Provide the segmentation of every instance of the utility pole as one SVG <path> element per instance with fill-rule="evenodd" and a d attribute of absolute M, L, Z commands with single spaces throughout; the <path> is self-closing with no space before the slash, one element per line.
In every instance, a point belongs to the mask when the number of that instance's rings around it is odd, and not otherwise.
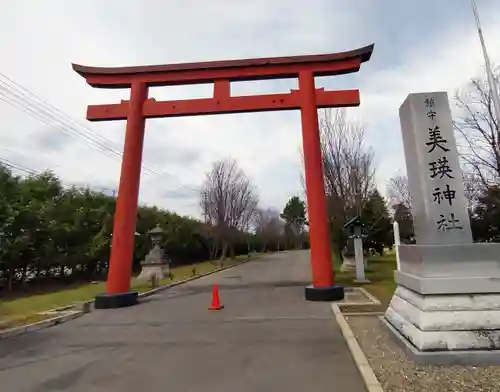
<path fill-rule="evenodd" d="M 475 0 L 471 0 L 471 4 L 477 27 L 478 33 L 482 48 L 487 76 L 488 83 L 494 111 L 496 119 L 497 131 L 497 137 L 499 137 L 500 108 L 500 100 L 497 85 L 492 71 L 490 62 L 486 47 L 482 30 L 479 17 L 478 12 L 477 6 Z"/>

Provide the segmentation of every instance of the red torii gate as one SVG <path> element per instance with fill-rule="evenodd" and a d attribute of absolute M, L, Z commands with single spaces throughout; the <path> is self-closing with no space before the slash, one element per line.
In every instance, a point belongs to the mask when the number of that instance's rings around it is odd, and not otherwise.
<path fill-rule="evenodd" d="M 90 86 L 100 88 L 131 88 L 130 100 L 116 104 L 88 106 L 87 119 L 93 121 L 127 120 L 122 165 L 114 223 L 106 293 L 96 296 L 95 308 L 112 308 L 131 305 L 137 303 L 137 292 L 130 292 L 131 268 L 133 253 L 145 124 L 147 118 L 169 117 L 301 109 L 301 118 L 311 252 L 312 284 L 305 289 L 305 299 L 316 301 L 331 301 L 343 299 L 344 295 L 343 287 L 335 284 L 332 269 L 332 259 L 327 215 L 317 110 L 321 108 L 359 106 L 359 90 L 327 91 L 315 88 L 315 76 L 328 76 L 358 72 L 362 64 L 370 59 L 374 45 L 352 51 L 330 54 L 177 64 L 105 68 L 72 64 L 74 70 L 86 79 Z M 298 78 L 299 89 L 289 93 L 246 96 L 231 96 L 230 82 L 276 79 Z M 212 98 L 165 101 L 157 101 L 153 98 L 148 98 L 148 86 L 188 85 L 214 83 L 214 93 Z"/>

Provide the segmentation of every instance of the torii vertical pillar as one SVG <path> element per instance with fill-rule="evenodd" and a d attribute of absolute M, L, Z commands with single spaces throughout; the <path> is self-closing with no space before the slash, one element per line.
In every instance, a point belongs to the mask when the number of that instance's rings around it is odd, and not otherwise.
<path fill-rule="evenodd" d="M 131 274 L 138 203 L 145 125 L 145 118 L 143 112 L 143 107 L 148 95 L 148 88 L 145 83 L 132 82 L 126 126 L 123 157 L 114 221 L 111 252 L 108 270 L 108 276 L 105 294 L 100 294 L 95 297 L 95 308 L 102 309 L 122 307 L 136 304 L 138 299 L 138 293 L 130 290 Z"/>
<path fill-rule="evenodd" d="M 301 100 L 301 118 L 305 172 L 307 203 L 308 210 L 312 277 L 312 285 L 305 287 L 305 294 L 306 300 L 315 301 L 332 301 L 344 299 L 344 287 L 334 284 L 331 247 L 326 204 L 321 146 L 317 110 L 315 82 L 313 73 L 309 71 L 301 71 L 299 75 L 299 89 Z"/>

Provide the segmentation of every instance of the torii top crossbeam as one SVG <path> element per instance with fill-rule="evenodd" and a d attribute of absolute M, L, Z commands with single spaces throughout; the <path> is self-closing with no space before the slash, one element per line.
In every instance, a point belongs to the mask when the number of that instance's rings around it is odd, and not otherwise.
<path fill-rule="evenodd" d="M 300 98 L 297 90 L 284 94 L 268 94 L 253 96 L 230 97 L 230 82 L 274 79 L 295 78 L 303 71 L 309 71 L 315 76 L 330 76 L 357 72 L 362 64 L 370 59 L 373 49 L 373 44 L 359 49 L 338 53 L 301 56 L 282 57 L 175 64 L 105 68 L 107 67 L 92 67 L 73 64 L 73 69 L 86 79 L 87 83 L 93 87 L 102 88 L 130 88 L 133 82 L 139 82 L 151 86 L 187 85 L 191 84 L 214 83 L 214 98 L 208 98 L 159 102 L 151 98 L 144 103 L 143 112 L 145 118 L 216 114 L 300 109 Z M 359 105 L 359 90 L 327 91 L 317 90 L 316 103 L 318 108 L 352 106 Z M 89 121 L 123 120 L 127 118 L 128 107 L 128 101 L 110 105 L 89 105 L 87 117 Z"/>
<path fill-rule="evenodd" d="M 210 83 L 218 79 L 225 79 L 229 81 L 242 81 L 291 78 L 298 76 L 299 71 L 311 69 L 315 76 L 329 76 L 355 72 L 359 70 L 361 63 L 368 61 L 371 57 L 374 44 L 351 51 L 328 54 L 250 59 L 158 65 L 122 67 L 95 67 L 72 64 L 74 70 L 86 79 L 87 83 L 93 87 L 104 88 L 128 88 L 133 80 L 140 80 L 145 82 L 150 86 L 159 86 Z"/>

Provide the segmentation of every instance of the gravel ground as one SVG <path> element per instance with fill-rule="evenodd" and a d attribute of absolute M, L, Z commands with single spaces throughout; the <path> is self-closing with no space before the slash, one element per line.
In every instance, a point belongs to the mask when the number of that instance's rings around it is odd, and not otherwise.
<path fill-rule="evenodd" d="M 448 367 L 429 365 L 419 365 L 410 360 L 394 341 L 390 333 L 377 317 L 351 316 L 346 319 L 381 384 L 382 388 L 386 392 L 500 392 L 500 366 L 475 367 L 453 366 Z"/>

